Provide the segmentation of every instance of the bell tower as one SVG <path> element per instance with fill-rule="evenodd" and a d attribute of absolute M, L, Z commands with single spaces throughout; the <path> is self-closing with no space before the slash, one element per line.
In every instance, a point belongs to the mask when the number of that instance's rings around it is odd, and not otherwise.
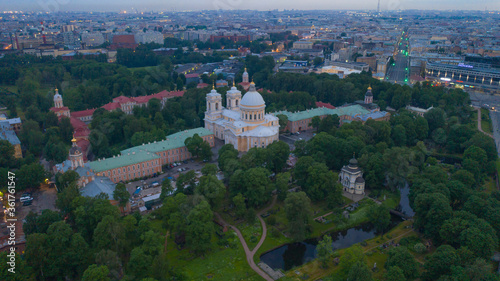
<path fill-rule="evenodd" d="M 249 75 L 246 68 L 245 68 L 244 72 L 242 76 L 242 82 L 244 83 L 248 83 L 249 81 Z"/>
<path fill-rule="evenodd" d="M 226 100 L 227 100 L 226 104 L 226 108 L 230 110 L 234 110 L 239 111 L 240 107 L 239 107 L 241 99 L 241 91 L 237 90 L 233 80 L 233 85 L 231 89 L 231 90 L 226 93 Z"/>
<path fill-rule="evenodd" d="M 371 104 L 373 101 L 373 97 L 372 90 L 371 86 L 369 86 L 365 95 L 364 103 L 367 104 Z"/>
<path fill-rule="evenodd" d="M 69 152 L 69 156 L 71 164 L 71 168 L 74 170 L 79 167 L 83 167 L 84 166 L 83 159 L 83 155 L 82 150 L 78 146 L 76 142 L 77 141 L 73 136 L 72 142 L 72 146 Z"/>
<path fill-rule="evenodd" d="M 206 99 L 206 105 L 205 120 L 208 120 L 213 121 L 218 119 L 222 117 L 222 98 L 220 94 L 213 88 L 210 93 L 207 94 Z"/>
<path fill-rule="evenodd" d="M 58 89 L 56 87 L 55 91 L 54 100 L 54 107 L 58 108 L 62 108 L 63 106 L 63 101 L 62 96 L 58 93 Z"/>

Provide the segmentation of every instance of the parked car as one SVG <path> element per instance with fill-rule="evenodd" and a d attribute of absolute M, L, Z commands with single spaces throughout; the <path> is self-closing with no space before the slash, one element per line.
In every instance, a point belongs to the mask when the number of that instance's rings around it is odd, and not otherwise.
<path fill-rule="evenodd" d="M 29 201 L 32 201 L 33 199 L 33 198 L 30 193 L 25 193 L 21 196 L 20 201 L 22 203 Z"/>
<path fill-rule="evenodd" d="M 183 161 L 184 164 L 188 164 L 188 161 L 186 160 Z"/>
<path fill-rule="evenodd" d="M 159 186 L 159 183 L 155 181 L 156 182 L 152 182 L 151 187 L 155 187 Z"/>

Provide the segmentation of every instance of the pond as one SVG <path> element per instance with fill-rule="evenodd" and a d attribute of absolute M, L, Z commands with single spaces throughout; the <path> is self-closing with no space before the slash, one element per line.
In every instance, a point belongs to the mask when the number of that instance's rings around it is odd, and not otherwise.
<path fill-rule="evenodd" d="M 286 244 L 261 255 L 260 260 L 275 270 L 280 269 L 286 271 L 315 259 L 317 255 L 316 249 L 319 239 L 315 238 L 299 242 Z M 334 250 L 346 248 L 363 241 L 375 237 L 377 233 L 372 223 L 366 223 L 346 230 L 329 233 L 332 238 Z M 402 222 L 400 218 L 396 216 L 391 216 L 392 224 L 391 228 Z"/>

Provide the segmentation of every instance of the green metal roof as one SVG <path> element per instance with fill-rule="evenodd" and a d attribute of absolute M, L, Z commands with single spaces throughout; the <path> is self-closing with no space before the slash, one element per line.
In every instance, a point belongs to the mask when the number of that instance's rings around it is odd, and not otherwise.
<path fill-rule="evenodd" d="M 184 147 L 185 146 L 184 142 L 187 138 L 197 134 L 201 137 L 213 134 L 210 130 L 200 127 L 193 129 L 178 132 L 174 134 L 167 136 L 165 140 L 133 147 L 128 149 L 122 150 L 120 156 L 114 158 L 110 158 L 99 161 L 90 162 L 90 168 L 96 172 L 99 172 L 121 167 L 146 161 L 161 158 L 155 153 L 167 150 Z"/>
<path fill-rule="evenodd" d="M 109 158 L 98 161 L 94 161 L 89 163 L 91 169 L 95 172 L 100 172 L 108 170 L 122 167 L 143 162 L 146 161 L 160 158 L 161 157 L 155 154 L 156 153 L 141 151 L 133 153 L 125 153 L 113 158 Z"/>
<path fill-rule="evenodd" d="M 157 152 L 178 148 L 184 147 L 185 145 L 184 143 L 187 138 L 193 136 L 197 134 L 201 137 L 213 134 L 211 131 L 202 127 L 197 128 L 178 132 L 174 134 L 167 136 L 165 140 L 153 143 L 146 144 L 134 147 L 125 150 L 121 150 L 122 154 L 140 151 Z"/>
<path fill-rule="evenodd" d="M 336 114 L 339 116 L 343 116 L 345 115 L 353 117 L 357 115 L 362 115 L 370 113 L 369 110 L 359 105 L 351 105 L 349 106 L 341 107 L 333 109 L 329 109 L 324 107 L 311 109 L 294 113 L 286 111 L 281 111 L 272 113 L 275 115 L 283 114 L 287 116 L 289 121 L 293 122 L 296 121 L 308 119 L 317 116 L 328 115 L 332 115 Z"/>

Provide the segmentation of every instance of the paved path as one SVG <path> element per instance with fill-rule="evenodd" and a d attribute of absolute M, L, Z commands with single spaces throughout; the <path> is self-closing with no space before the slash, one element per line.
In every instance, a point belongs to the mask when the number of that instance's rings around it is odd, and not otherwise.
<path fill-rule="evenodd" d="M 267 228 L 265 223 L 261 216 L 262 214 L 266 212 L 274 206 L 276 202 L 277 196 L 274 196 L 271 204 L 267 207 L 259 212 L 257 216 L 261 223 L 262 227 L 262 235 L 260 240 L 253 250 L 250 250 L 244 238 L 239 229 L 234 226 L 229 224 L 223 220 L 221 216 L 216 211 L 215 214 L 216 216 L 221 223 L 230 227 L 236 232 L 245 252 L 246 257 L 248 263 L 253 270 L 263 278 L 268 281 L 275 281 L 270 277 L 259 267 L 255 263 L 253 259 L 254 255 L 266 239 L 267 232 Z"/>
<path fill-rule="evenodd" d="M 478 130 L 488 136 L 492 138 L 494 138 L 491 134 L 483 131 L 481 125 L 481 108 L 477 108 L 478 122 Z"/>

